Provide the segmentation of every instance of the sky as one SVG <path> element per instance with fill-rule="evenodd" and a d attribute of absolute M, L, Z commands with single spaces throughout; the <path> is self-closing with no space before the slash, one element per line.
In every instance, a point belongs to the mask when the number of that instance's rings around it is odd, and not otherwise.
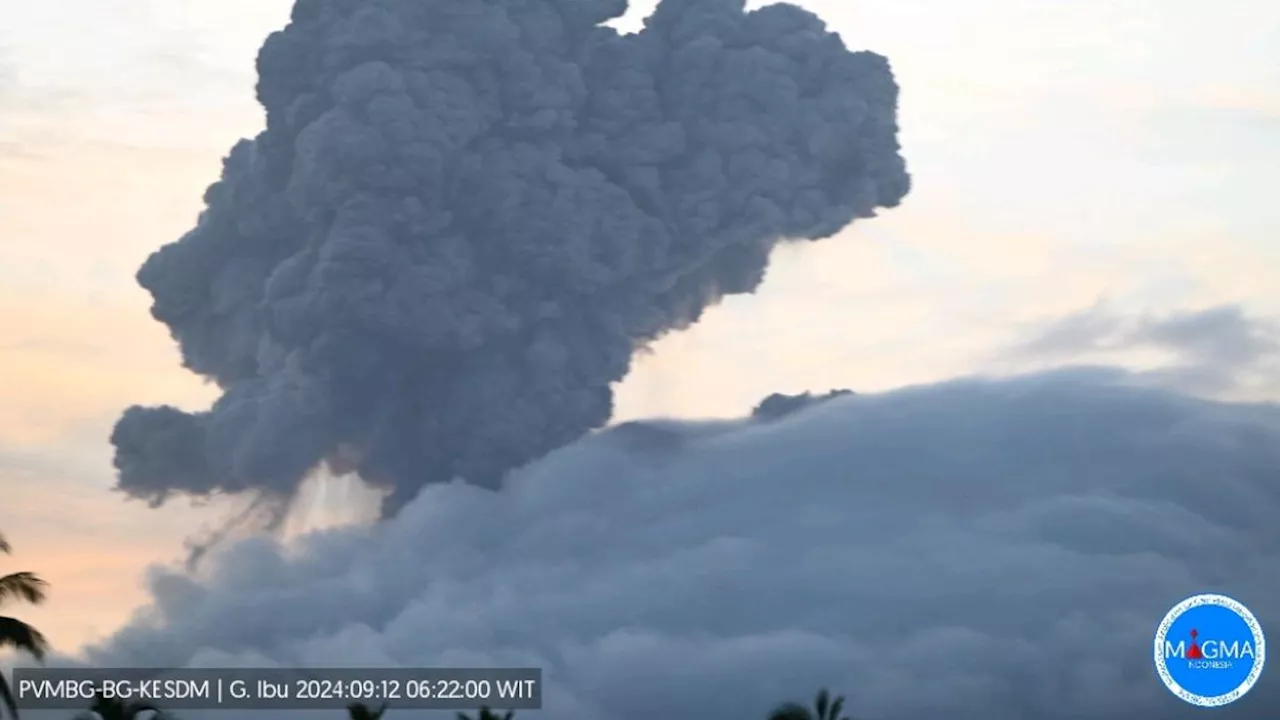
<path fill-rule="evenodd" d="M 693 329 L 658 341 L 618 390 L 618 420 L 656 416 L 736 418 L 767 394 L 842 387 L 875 392 L 977 373 L 1004 374 L 1081 362 L 1124 365 L 1188 392 L 1236 400 L 1280 400 L 1274 321 L 1279 318 L 1280 208 L 1271 194 L 1280 184 L 1280 12 L 1273 3 L 1230 0 L 1207 6 L 1182 0 L 1061 2 L 901 0 L 805 1 L 852 45 L 888 55 L 901 86 L 901 141 L 915 185 L 902 206 L 847 231 L 836 241 L 782 249 L 757 295 L 727 300 Z M 0 6 L 0 372 L 0 523 L 22 567 L 38 570 L 54 585 L 53 600 L 25 615 L 65 651 L 111 634 L 147 596 L 145 568 L 183 556 L 184 540 L 229 512 L 227 504 L 156 511 L 114 495 L 107 433 L 122 407 L 139 401 L 201 408 L 217 393 L 180 367 L 176 350 L 132 276 L 148 253 L 189 229 L 226 148 L 262 125 L 253 96 L 253 58 L 261 39 L 287 19 L 288 3 L 277 0 L 67 0 Z M 633 4 L 632 20 L 652 6 Z"/>

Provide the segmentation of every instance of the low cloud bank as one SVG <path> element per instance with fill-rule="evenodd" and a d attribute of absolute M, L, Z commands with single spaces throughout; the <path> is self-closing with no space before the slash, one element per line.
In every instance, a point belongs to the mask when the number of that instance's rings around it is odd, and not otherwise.
<path fill-rule="evenodd" d="M 1247 603 L 1267 627 L 1280 616 L 1280 407 L 1216 403 L 1131 384 L 1118 370 L 1070 370 L 1003 380 L 963 380 L 878 394 L 835 397 L 771 422 L 633 424 L 582 439 L 518 473 L 501 493 L 461 484 L 429 486 L 396 517 L 376 526 L 319 532 L 290 547 L 260 537 L 221 548 L 199 577 L 159 568 L 149 577 L 154 604 L 87 657 L 97 664 L 168 666 L 273 663 L 283 665 L 540 665 L 547 670 L 546 717 L 562 720 L 759 719 L 779 700 L 806 699 L 823 684 L 848 695 L 851 715 L 868 719 L 1178 718 L 1202 713 L 1167 694 L 1150 665 L 1152 635 L 1163 613 L 1183 596 L 1206 591 L 1225 592 Z M 1274 718 L 1280 695 L 1271 670 L 1245 699 L 1214 714 L 1219 718 Z M 648 429 L 681 442 L 634 442 Z"/>

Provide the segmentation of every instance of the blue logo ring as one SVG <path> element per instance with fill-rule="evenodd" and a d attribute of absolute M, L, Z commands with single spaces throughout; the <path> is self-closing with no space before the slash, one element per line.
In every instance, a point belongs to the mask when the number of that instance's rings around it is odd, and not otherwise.
<path fill-rule="evenodd" d="M 1259 621 L 1243 604 L 1227 596 L 1215 594 L 1202 594 L 1187 598 L 1172 608 L 1165 616 L 1157 630 L 1154 645 L 1155 666 L 1162 681 L 1173 694 L 1188 703 L 1203 707 L 1217 707 L 1236 701 L 1251 689 L 1260 676 L 1265 664 L 1265 637 Z M 1209 638 L 1198 642 L 1199 632 L 1195 625 L 1209 626 Z M 1189 650 L 1184 639 L 1175 646 L 1170 640 L 1171 633 L 1176 637 L 1190 636 L 1191 642 Z M 1229 645 L 1227 638 L 1218 636 L 1235 636 Z"/>

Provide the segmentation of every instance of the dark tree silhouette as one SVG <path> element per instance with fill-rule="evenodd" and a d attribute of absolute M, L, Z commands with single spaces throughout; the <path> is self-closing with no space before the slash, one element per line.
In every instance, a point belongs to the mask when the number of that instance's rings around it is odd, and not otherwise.
<path fill-rule="evenodd" d="M 358 702 L 347 705 L 349 720 L 379 720 L 385 712 L 388 706 L 385 702 L 375 710 L 363 703 Z"/>
<path fill-rule="evenodd" d="M 164 720 L 165 715 L 158 707 L 145 703 L 133 703 L 114 698 L 105 698 L 99 692 L 89 709 L 76 715 L 74 720 L 141 720 L 140 716 L 148 712 L 152 713 L 153 720 Z"/>
<path fill-rule="evenodd" d="M 457 720 L 511 720 L 514 716 L 514 712 L 510 710 L 500 715 L 493 711 L 487 706 L 481 706 L 476 716 L 471 716 L 466 713 L 457 713 Z"/>
<path fill-rule="evenodd" d="M 843 708 L 845 701 L 843 695 L 832 698 L 827 689 L 822 689 L 818 692 L 812 707 L 790 702 L 780 705 L 770 713 L 769 720 L 851 720 L 846 716 L 842 716 Z"/>
<path fill-rule="evenodd" d="M 0 649 L 10 647 L 30 655 L 38 661 L 42 661 L 49 647 L 46 638 L 35 628 L 15 618 L 0 615 Z M 32 572 L 17 572 L 0 577 L 0 604 L 14 598 L 33 604 L 44 602 L 47 583 Z M 14 696 L 4 675 L 0 672 L 0 700 L 13 718 L 17 720 L 18 710 Z M 4 537 L 0 534 L 0 553 L 11 554 L 11 547 Z"/>

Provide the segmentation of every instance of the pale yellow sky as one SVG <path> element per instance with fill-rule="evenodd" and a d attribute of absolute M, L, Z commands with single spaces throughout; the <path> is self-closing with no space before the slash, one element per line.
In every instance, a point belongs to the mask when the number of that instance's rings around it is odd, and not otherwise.
<path fill-rule="evenodd" d="M 827 18 L 854 43 L 889 55 L 903 84 L 903 142 L 916 185 L 903 207 L 831 241 L 781 250 L 761 294 L 728 300 L 697 328 L 661 341 L 619 390 L 619 418 L 661 414 L 731 417 L 770 392 L 846 387 L 874 390 L 999 368 L 1000 351 L 1037 324 L 1106 299 L 1121 312 L 1172 311 L 1236 302 L 1258 316 L 1279 316 L 1280 214 L 1272 194 L 1280 184 L 1280 81 L 1275 58 L 1280 14 L 1269 2 L 1225 2 L 1208 18 L 1197 3 L 1179 1 L 1030 4 L 1009 0 L 957 4 L 920 0 L 802 2 Z M 154 511 L 113 494 L 107 433 L 122 407 L 137 402 L 200 408 L 216 393 L 182 369 L 164 327 L 149 319 L 149 299 L 131 277 L 147 253 L 188 229 L 226 148 L 260 123 L 252 98 L 255 45 L 288 13 L 282 0 L 187 0 L 167 3 L 124 0 L 71 0 L 6 9 L 0 32 L 0 378 L 0 525 L 18 552 L 2 569 L 38 569 L 54 586 L 49 606 L 22 613 L 66 650 L 109 631 L 141 600 L 140 580 L 147 564 L 179 557 L 184 538 L 228 511 L 226 505 Z"/>

